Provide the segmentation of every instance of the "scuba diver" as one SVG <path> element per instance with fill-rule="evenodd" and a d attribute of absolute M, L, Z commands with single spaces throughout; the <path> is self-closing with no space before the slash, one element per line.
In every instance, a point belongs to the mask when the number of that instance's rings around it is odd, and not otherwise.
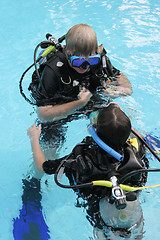
<path fill-rule="evenodd" d="M 115 239 L 114 236 L 122 236 L 125 238 L 130 238 L 134 230 L 138 231 L 139 237 L 143 235 L 143 215 L 139 200 L 139 191 L 145 184 L 147 180 L 147 172 L 149 167 L 149 163 L 145 155 L 146 150 L 143 137 L 135 130 L 131 126 L 130 120 L 117 103 L 111 102 L 107 106 L 100 110 L 93 112 L 90 117 L 92 123 L 87 127 L 92 137 L 87 137 L 80 143 L 75 146 L 71 154 L 60 159 L 52 160 L 46 160 L 40 145 L 39 140 L 41 132 L 41 124 L 37 128 L 35 123 L 29 128 L 27 133 L 30 138 L 34 161 L 36 166 L 39 171 L 49 174 L 55 174 L 55 180 L 58 185 L 65 188 L 73 188 L 78 197 L 77 202 L 77 206 L 85 206 L 87 213 L 87 218 L 94 227 L 94 233 L 98 240 L 100 236 L 104 239 Z M 57 179 L 57 177 L 62 178 L 63 173 L 65 173 L 71 185 L 62 185 Z M 80 198 L 84 200 L 85 204 L 78 203 Z M 107 182 L 107 188 L 102 182 Z"/>
<path fill-rule="evenodd" d="M 42 141 L 47 142 L 54 142 L 55 146 L 59 145 L 59 142 L 63 143 L 65 139 L 66 129 L 65 124 L 75 119 L 79 118 L 80 114 L 88 114 L 94 110 L 101 108 L 104 103 L 106 106 L 106 99 L 103 97 L 111 97 L 115 98 L 121 96 L 132 95 L 132 88 L 130 83 L 126 76 L 112 65 L 107 55 L 103 45 L 98 46 L 96 34 L 92 27 L 85 24 L 77 24 L 69 29 L 66 35 L 62 36 L 58 41 L 49 34 L 46 35 L 48 41 L 44 41 L 37 45 L 34 55 L 34 64 L 29 67 L 24 73 L 20 81 L 20 91 L 27 101 L 37 106 L 37 115 L 42 122 Z M 26 72 L 34 65 L 36 69 L 32 76 L 32 81 L 29 87 L 29 90 L 31 94 L 31 100 L 27 98 L 22 89 L 22 81 Z M 36 54 L 39 47 L 44 48 L 43 52 L 36 60 Z M 61 46 L 61 43 L 65 38 L 66 46 Z M 40 68 L 36 67 L 39 62 Z"/>
<path fill-rule="evenodd" d="M 37 106 L 38 106 L 37 112 L 40 119 L 46 121 L 52 121 L 64 118 L 71 114 L 76 110 L 82 108 L 88 104 L 90 99 L 93 102 L 92 97 L 98 87 L 101 89 L 101 93 L 103 93 L 109 97 L 116 97 L 130 95 L 132 92 L 131 85 L 126 76 L 120 71 L 113 67 L 109 59 L 106 55 L 106 52 L 102 45 L 98 46 L 97 39 L 95 32 L 91 27 L 85 24 L 78 24 L 69 29 L 66 35 L 62 37 L 59 41 L 66 40 L 66 46 L 62 47 L 58 41 L 49 34 L 45 35 L 49 41 L 46 43 L 54 45 L 53 47 L 46 50 L 48 54 L 45 58 L 41 58 L 46 53 L 42 53 L 41 57 L 37 60 L 40 64 L 39 70 L 36 69 L 32 77 L 32 82 L 29 87 L 29 88 Z M 44 41 L 38 45 L 43 47 L 48 46 Z M 37 52 L 37 47 L 35 53 Z M 35 65 L 36 67 L 36 60 Z"/>

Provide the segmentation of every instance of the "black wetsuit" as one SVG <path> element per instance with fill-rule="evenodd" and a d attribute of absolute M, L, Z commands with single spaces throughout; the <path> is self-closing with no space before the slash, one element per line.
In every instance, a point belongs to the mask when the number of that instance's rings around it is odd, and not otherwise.
<path fill-rule="evenodd" d="M 145 156 L 145 148 L 141 141 L 139 140 L 132 133 L 131 138 L 136 138 L 138 145 L 138 149 L 134 146 L 128 141 L 120 153 L 124 155 L 124 159 L 121 163 L 117 160 L 109 155 L 103 150 L 93 142 L 92 138 L 88 137 L 80 144 L 75 147 L 71 155 L 64 164 L 65 168 L 65 173 L 69 180 L 71 185 L 85 183 L 96 180 L 109 180 L 112 175 L 114 175 L 119 179 L 127 173 L 137 169 L 149 168 L 148 161 Z M 99 201 L 106 196 L 111 197 L 111 188 L 100 187 L 96 187 L 86 188 L 82 188 L 74 190 L 78 196 L 86 200 L 87 200 L 87 211 L 88 215 L 87 217 L 93 226 L 97 227 L 101 230 L 105 224 L 102 219 L 100 215 L 99 208 Z M 134 186 L 142 186 L 146 184 L 147 178 L 147 173 L 140 174 L 140 173 L 131 177 L 124 182 L 124 184 Z M 50 160 L 46 161 L 43 165 L 43 170 L 48 174 L 54 174 L 57 168 L 63 159 L 67 159 L 66 157 L 56 160 Z M 128 201 L 136 198 L 137 193 L 133 194 L 128 194 Z M 116 229 L 117 231 L 120 229 Z"/>
<path fill-rule="evenodd" d="M 40 69 L 43 69 L 41 77 L 43 88 L 39 83 L 38 88 L 41 96 L 34 97 L 38 106 L 42 106 L 51 105 L 61 104 L 76 100 L 78 99 L 77 96 L 82 87 L 84 87 L 94 94 L 96 93 L 97 88 L 103 88 L 103 84 L 109 77 L 115 84 L 116 78 L 120 73 L 117 69 L 113 67 L 108 57 L 105 55 L 106 62 L 106 66 L 107 67 L 103 68 L 101 63 L 95 66 L 90 66 L 89 70 L 85 73 L 81 74 L 79 73 L 70 66 L 64 54 L 59 51 L 53 54 L 50 58 L 48 55 L 48 60 L 45 64 L 40 67 Z M 37 77 L 34 73 L 33 80 Z M 91 100 L 91 102 L 94 102 L 94 96 Z M 103 74 L 107 74 L 107 76 Z M 88 104 L 91 105 L 91 103 Z"/>
<path fill-rule="evenodd" d="M 78 110 L 73 114 L 62 120 L 50 123 L 42 123 L 42 139 L 45 143 L 48 142 L 53 145 L 53 144 L 58 145 L 64 141 L 65 139 L 66 128 L 65 124 L 73 120 L 74 119 L 78 119 L 81 114 L 87 115 L 91 112 L 98 109 L 102 108 L 106 103 L 106 99 L 100 94 L 96 91 L 103 89 L 103 84 L 107 81 L 108 77 L 114 84 L 118 84 L 115 78 L 121 73 L 117 69 L 113 67 L 108 57 L 105 55 L 106 63 L 106 67 L 104 70 L 101 63 L 95 66 L 91 66 L 87 72 L 83 74 L 78 73 L 72 68 L 70 66 L 64 54 L 59 51 L 48 56 L 48 60 L 45 64 L 40 67 L 42 86 L 40 85 L 35 72 L 32 77 L 32 82 L 29 88 L 31 92 L 32 97 L 35 99 L 37 106 L 42 106 L 62 104 L 70 102 L 78 99 L 78 95 L 81 88 L 84 87 L 94 93 L 90 100 L 85 107 Z"/>

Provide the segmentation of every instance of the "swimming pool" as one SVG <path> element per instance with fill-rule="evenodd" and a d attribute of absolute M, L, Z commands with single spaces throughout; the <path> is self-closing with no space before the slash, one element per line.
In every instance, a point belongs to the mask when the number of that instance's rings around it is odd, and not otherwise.
<path fill-rule="evenodd" d="M 1 208 L 0 217 L 0 239 L 4 239 L 8 240 L 13 239 L 13 219 L 19 216 L 19 211 L 22 207 L 22 179 L 29 170 L 32 162 L 32 155 L 28 138 L 26 134 L 26 129 L 36 120 L 36 114 L 32 106 L 25 102 L 19 93 L 18 85 L 22 72 L 33 62 L 33 55 L 34 47 L 41 41 L 45 39 L 46 33 L 51 33 L 57 38 L 63 35 L 72 25 L 83 22 L 92 26 L 97 34 L 99 44 L 103 43 L 113 64 L 125 73 L 131 82 L 133 87 L 133 92 L 132 96 L 124 98 L 120 98 L 116 100 L 130 117 L 132 121 L 132 125 L 144 134 L 150 133 L 154 136 L 160 137 L 160 121 L 159 117 L 160 97 L 160 53 L 160 12 L 159 1 L 152 0 L 123 0 L 117 1 L 81 0 L 56 1 L 30 0 L 23 2 L 18 0 L 15 2 L 6 0 L 0 2 L 1 16 L 1 48 L 0 62 L 1 76 L 1 113 L 0 117 L 1 123 L 1 137 L 0 141 L 1 159 L 1 166 L 0 170 L 1 182 L 1 195 L 0 204 Z M 50 231 L 49 235 L 52 239 L 59 240 L 70 239 L 72 240 L 93 239 L 92 227 L 85 217 L 85 212 L 78 208 L 74 207 L 75 199 L 75 194 L 70 190 L 59 189 L 55 184 L 52 177 L 44 176 L 42 183 L 42 202 L 44 217 Z M 160 191 L 159 187 L 151 190 L 143 191 L 141 198 L 144 217 L 144 239 L 148 240 L 152 238 L 159 240 L 160 236 L 159 229 L 160 203 L 159 195 Z M 87 134 L 84 130 L 88 122 L 85 118 L 77 121 L 73 121 L 68 127 L 68 131 L 67 140 L 64 147 L 61 151 L 61 155 L 69 153 L 75 143 L 79 142 Z M 147 185 L 156 184 L 160 182 L 159 173 L 150 173 Z M 159 163 L 149 154 L 151 167 L 159 167 Z M 77 124 L 81 124 L 82 131 L 76 128 Z M 30 77 L 29 75 L 25 81 L 26 88 Z M 46 179 L 48 180 L 48 185 L 44 184 Z"/>

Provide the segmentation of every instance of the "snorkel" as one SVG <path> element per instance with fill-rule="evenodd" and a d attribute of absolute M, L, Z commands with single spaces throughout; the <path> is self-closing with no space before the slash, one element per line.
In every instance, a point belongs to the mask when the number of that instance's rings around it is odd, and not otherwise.
<path fill-rule="evenodd" d="M 96 143 L 105 151 L 115 158 L 119 161 L 122 161 L 123 160 L 123 156 L 110 147 L 99 138 L 94 129 L 92 125 L 90 123 L 87 128 L 90 134 Z"/>
<path fill-rule="evenodd" d="M 95 142 L 99 145 L 100 149 L 101 148 L 109 154 L 115 158 L 119 161 L 122 161 L 123 160 L 123 156 L 116 151 L 105 143 L 105 142 L 100 139 L 93 127 L 93 126 L 97 124 L 97 120 L 99 112 L 100 111 L 95 111 L 91 113 L 89 117 L 90 121 L 90 123 L 87 128 L 87 129 Z M 111 104 L 113 104 L 117 106 L 117 104 L 113 102 L 109 102 L 109 105 L 108 103 L 107 107 Z"/>

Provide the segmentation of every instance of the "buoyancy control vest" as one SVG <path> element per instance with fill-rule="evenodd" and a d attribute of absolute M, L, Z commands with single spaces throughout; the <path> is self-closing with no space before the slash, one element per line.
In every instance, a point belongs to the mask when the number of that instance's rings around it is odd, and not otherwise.
<path fill-rule="evenodd" d="M 91 137 L 87 137 L 81 144 L 79 144 L 74 148 L 73 153 L 75 161 L 68 173 L 72 172 L 72 178 L 69 173 L 67 175 L 70 180 L 71 184 L 75 183 L 79 184 L 97 180 L 109 180 L 112 176 L 116 176 L 119 178 L 132 171 L 140 169 L 148 168 L 148 161 L 145 157 L 145 148 L 142 146 L 137 150 L 132 144 L 128 142 L 124 145 L 123 152 L 124 158 L 122 162 L 117 161 L 116 159 L 112 157 L 107 153 L 99 147 L 97 145 L 92 139 Z M 138 186 L 142 186 L 146 181 L 146 174 L 137 173 L 137 174 L 133 176 L 127 180 L 127 185 Z M 70 168 L 69 164 L 66 161 L 66 167 Z"/>
<path fill-rule="evenodd" d="M 53 105 L 55 101 L 59 103 L 63 102 L 72 101 L 74 100 L 76 95 L 74 92 L 78 92 L 78 89 L 74 88 L 74 91 L 73 90 L 73 83 L 71 78 L 69 74 L 68 75 L 68 70 L 65 64 L 65 58 L 61 52 L 59 51 L 53 51 L 47 55 L 47 60 L 46 62 L 41 64 L 38 70 L 41 77 L 46 66 L 47 66 L 52 69 L 56 76 L 56 79 L 53 80 L 57 82 L 59 90 L 53 97 L 49 96 L 47 92 L 43 91 L 41 90 L 43 90 L 39 82 L 36 71 L 34 71 L 32 77 L 32 81 L 29 87 L 29 89 L 31 92 L 32 97 L 36 100 L 37 105 L 46 105 L 52 103 Z M 56 65 L 61 64 L 60 68 Z"/>
<path fill-rule="evenodd" d="M 73 81 L 76 79 L 72 79 L 72 74 L 69 73 L 68 68 L 66 63 L 60 71 L 57 72 L 55 67 L 53 67 L 52 62 L 59 56 L 63 63 L 67 60 L 63 52 L 64 48 L 60 45 L 65 38 L 65 34 L 57 40 L 50 34 L 46 34 L 47 41 L 43 41 L 38 44 L 35 49 L 34 54 L 34 63 L 27 68 L 22 75 L 19 82 L 19 86 L 20 92 L 26 101 L 33 105 L 41 106 L 52 105 L 63 102 L 68 102 L 74 100 L 75 95 L 77 97 L 75 89 L 80 90 L 78 88 L 77 81 Z M 110 83 L 113 81 L 115 86 L 115 77 L 120 74 L 119 70 L 113 67 L 109 59 L 106 55 L 107 52 L 103 49 L 101 56 L 101 62 L 98 67 L 96 66 L 91 66 L 89 71 L 86 75 L 82 74 L 82 84 L 79 85 L 84 86 L 92 92 L 98 90 L 95 88 L 99 87 L 102 88 L 106 87 L 106 82 Z M 53 71 L 55 71 L 58 80 L 59 86 L 59 92 L 54 94 L 54 96 L 49 96 L 47 92 L 41 79 L 41 76 L 46 65 L 51 66 Z M 32 75 L 32 81 L 29 86 L 28 89 L 30 93 L 30 98 L 28 98 L 24 92 L 22 83 L 26 74 L 33 66 L 35 66 L 35 70 Z M 39 46 L 43 49 L 39 55 L 38 58 L 36 57 Z M 37 64 L 37 63 L 39 64 L 39 69 Z M 92 80 L 90 85 L 90 80 Z"/>
<path fill-rule="evenodd" d="M 46 65 L 47 66 L 52 69 L 57 78 L 53 80 L 57 82 L 58 90 L 52 97 L 48 96 L 47 91 L 42 91 L 36 71 L 34 71 L 32 77 L 32 81 L 28 89 L 31 91 L 31 95 L 36 102 L 36 105 L 40 106 L 41 105 L 46 105 L 51 104 L 53 105 L 58 103 L 60 104 L 66 102 L 72 101 L 77 99 L 77 96 L 80 90 L 80 87 L 84 87 L 91 91 L 92 93 L 96 91 L 97 88 L 101 89 L 104 87 L 104 83 L 108 79 L 112 79 L 114 82 L 114 77 L 119 74 L 119 70 L 115 69 L 111 64 L 109 58 L 105 55 L 105 51 L 101 56 L 101 64 L 94 66 L 90 66 L 90 71 L 83 74 L 79 74 L 78 76 L 72 72 L 76 70 L 71 69 L 65 56 L 60 50 L 56 51 L 54 50 L 46 56 L 46 61 L 40 65 L 38 70 L 40 75 L 41 76 Z M 104 64 L 105 61 L 105 66 Z"/>

